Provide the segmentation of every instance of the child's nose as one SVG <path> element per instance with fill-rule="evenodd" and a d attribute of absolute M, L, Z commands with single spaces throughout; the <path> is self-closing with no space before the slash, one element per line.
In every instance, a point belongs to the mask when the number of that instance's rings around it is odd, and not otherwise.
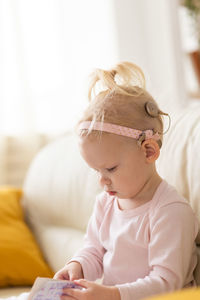
<path fill-rule="evenodd" d="M 107 177 L 104 175 L 100 175 L 100 177 L 99 181 L 101 186 L 109 185 L 111 182 L 111 180 Z"/>

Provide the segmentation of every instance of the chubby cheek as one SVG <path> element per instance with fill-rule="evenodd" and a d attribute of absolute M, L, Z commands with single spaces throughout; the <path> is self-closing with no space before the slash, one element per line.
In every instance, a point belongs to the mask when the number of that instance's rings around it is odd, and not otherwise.
<path fill-rule="evenodd" d="M 145 173 L 146 175 L 145 169 L 140 166 L 137 170 L 137 168 L 132 169 L 132 171 L 129 167 L 129 172 L 125 172 L 127 173 L 123 175 L 125 176 L 121 176 L 121 178 L 115 182 L 119 186 L 119 190 L 126 194 L 131 194 L 137 192 L 138 192 L 143 185 L 146 180 Z"/>

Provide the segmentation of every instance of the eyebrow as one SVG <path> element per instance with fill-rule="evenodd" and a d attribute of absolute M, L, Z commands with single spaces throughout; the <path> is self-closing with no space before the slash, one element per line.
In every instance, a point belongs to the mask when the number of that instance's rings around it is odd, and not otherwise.
<path fill-rule="evenodd" d="M 117 167 L 118 164 L 116 163 L 114 164 L 112 164 L 112 165 L 108 167 L 104 167 L 104 166 L 100 168 L 96 169 L 97 168 L 92 168 L 96 171 L 98 171 L 102 169 L 105 170 L 107 170 Z"/>

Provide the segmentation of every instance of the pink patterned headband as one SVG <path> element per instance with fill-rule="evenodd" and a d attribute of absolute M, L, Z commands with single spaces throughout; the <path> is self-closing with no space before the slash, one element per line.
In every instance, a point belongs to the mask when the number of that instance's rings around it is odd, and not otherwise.
<path fill-rule="evenodd" d="M 115 134 L 124 136 L 129 137 L 134 139 L 139 140 L 142 138 L 141 142 L 145 140 L 152 139 L 156 140 L 156 141 L 160 140 L 160 136 L 158 132 L 155 133 L 152 129 L 145 130 L 143 131 L 113 124 L 109 123 L 97 122 L 86 121 L 79 124 L 79 130 L 93 130 L 102 131 Z"/>

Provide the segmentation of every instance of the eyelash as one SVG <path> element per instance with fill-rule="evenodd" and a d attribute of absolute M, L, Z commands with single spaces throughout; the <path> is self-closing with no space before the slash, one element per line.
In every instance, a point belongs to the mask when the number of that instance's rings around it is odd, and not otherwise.
<path fill-rule="evenodd" d="M 115 166 L 111 168 L 110 168 L 105 169 L 109 172 L 114 172 L 116 170 L 117 166 Z M 98 173 L 99 173 L 99 170 L 95 169 L 93 170 Z"/>
<path fill-rule="evenodd" d="M 115 166 L 106 170 L 109 172 L 112 172 L 116 170 L 117 166 Z"/>

